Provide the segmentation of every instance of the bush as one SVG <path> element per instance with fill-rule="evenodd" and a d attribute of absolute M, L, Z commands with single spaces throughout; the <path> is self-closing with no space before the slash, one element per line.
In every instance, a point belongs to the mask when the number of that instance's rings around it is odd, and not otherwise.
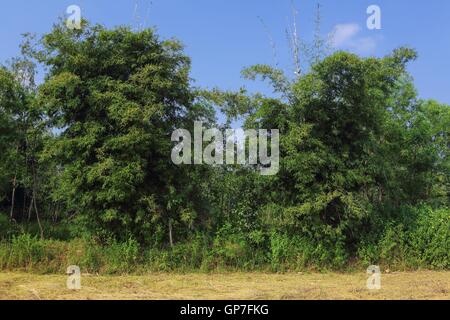
<path fill-rule="evenodd" d="M 55 223 L 48 221 L 43 220 L 41 224 L 44 231 L 44 235 L 46 239 L 51 239 L 56 240 L 67 241 L 71 240 L 72 236 L 71 228 L 69 223 L 61 222 Z M 33 236 L 40 236 L 40 229 L 38 223 L 33 222 L 24 225 L 22 232 L 27 233 Z"/>
<path fill-rule="evenodd" d="M 140 261 L 138 260 L 139 256 L 140 249 L 139 245 L 136 240 L 130 238 L 125 242 L 120 243 L 116 241 L 110 241 L 108 245 L 104 248 L 104 256 L 105 260 L 103 261 L 105 268 L 105 272 L 110 273 L 129 273 L 135 270 L 137 265 Z"/>
<path fill-rule="evenodd" d="M 324 240 L 318 241 L 302 236 L 291 236 L 287 234 L 272 233 L 271 238 L 271 265 L 273 271 L 301 270 L 306 269 L 326 269 L 324 268 L 338 269 L 342 268 L 348 260 L 348 255 L 344 243 L 339 241 L 333 242 Z"/>
<path fill-rule="evenodd" d="M 28 234 L 24 234 L 16 237 L 14 236 L 11 243 L 10 250 L 8 265 L 9 268 L 31 268 L 46 258 L 45 254 L 45 250 L 43 242 L 36 237 L 33 237 Z"/>
<path fill-rule="evenodd" d="M 8 240 L 0 241 L 0 270 L 15 269 L 39 272 L 51 272 L 64 273 L 68 265 L 78 265 L 83 272 L 117 274 L 137 272 L 168 271 L 186 272 L 220 270 L 264 271 L 269 270 L 279 272 L 309 269 L 327 269 L 342 270 L 353 265 L 353 256 L 357 258 L 357 267 L 361 269 L 373 264 L 394 270 L 425 268 L 449 269 L 450 236 L 450 217 L 448 208 L 435 209 L 425 206 L 403 207 L 398 210 L 396 215 L 389 213 L 389 221 L 372 225 L 372 229 L 359 241 L 354 244 L 356 248 L 354 255 L 342 238 L 328 234 L 319 239 L 277 231 L 265 232 L 258 230 L 248 234 L 239 233 L 231 224 L 224 224 L 212 238 L 200 232 L 185 241 L 168 248 L 157 246 L 142 248 L 137 241 L 131 238 L 124 242 L 111 240 L 102 245 L 92 239 L 74 239 L 70 241 L 44 240 L 29 234 L 12 235 Z M 382 221 L 381 214 L 374 220 Z"/>
<path fill-rule="evenodd" d="M 244 267 L 250 250 L 251 250 L 244 236 L 234 231 L 235 230 L 231 224 L 227 223 L 218 230 L 214 239 L 213 244 L 212 253 L 214 257 L 214 261 L 215 267 L 222 268 L 233 267 L 235 268 Z"/>
<path fill-rule="evenodd" d="M 412 228 L 408 238 L 411 248 L 414 253 L 416 259 L 421 266 L 429 266 L 440 269 L 448 269 L 450 266 L 449 252 L 450 254 L 450 210 L 445 208 L 434 210 L 428 207 L 424 207 L 417 209 L 418 215 L 416 223 Z"/>
<path fill-rule="evenodd" d="M 16 224 L 18 223 L 12 222 L 10 221 L 7 215 L 3 214 L 0 213 L 0 240 L 9 240 L 14 236 L 19 235 L 21 230 L 20 225 Z"/>
<path fill-rule="evenodd" d="M 74 239 L 69 244 L 67 253 L 68 257 L 68 265 L 78 265 L 83 272 L 94 273 L 100 272 L 103 264 L 103 257 L 104 252 L 100 246 L 96 242 L 91 239 Z"/>
<path fill-rule="evenodd" d="M 385 224 L 380 235 L 372 233 L 362 240 L 359 246 L 357 255 L 361 261 L 367 265 L 374 264 L 379 264 L 388 268 L 405 269 L 415 269 L 420 267 L 425 268 L 448 269 L 450 265 L 449 253 L 450 249 L 450 212 L 448 208 L 434 209 L 428 206 L 423 205 L 418 207 L 400 207 L 398 216 Z"/>

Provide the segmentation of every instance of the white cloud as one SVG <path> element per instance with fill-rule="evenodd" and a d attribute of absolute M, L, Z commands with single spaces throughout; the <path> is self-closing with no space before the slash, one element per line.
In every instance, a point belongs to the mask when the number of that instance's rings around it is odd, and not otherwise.
<path fill-rule="evenodd" d="M 350 42 L 350 47 L 354 49 L 356 51 L 362 53 L 368 53 L 372 52 L 376 49 L 377 43 L 376 39 L 375 39 L 371 37 L 362 37 L 364 38 L 359 38 L 354 40 L 351 44 Z"/>
<path fill-rule="evenodd" d="M 361 27 L 355 23 L 351 23 L 347 24 L 339 24 L 335 26 L 331 35 L 332 37 L 332 44 L 334 48 L 341 49 L 347 49 L 361 54 L 365 54 L 370 53 L 374 51 L 377 45 L 377 40 L 372 37 L 358 37 L 361 31 Z"/>
<path fill-rule="evenodd" d="M 339 24 L 334 27 L 333 34 L 333 46 L 337 48 L 340 47 L 344 46 L 354 38 L 360 31 L 360 29 L 359 25 L 355 24 Z"/>

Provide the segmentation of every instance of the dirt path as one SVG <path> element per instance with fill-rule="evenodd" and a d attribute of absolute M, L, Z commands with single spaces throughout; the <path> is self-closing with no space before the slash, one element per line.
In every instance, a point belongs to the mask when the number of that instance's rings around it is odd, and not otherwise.
<path fill-rule="evenodd" d="M 363 273 L 342 274 L 334 273 L 299 273 L 277 274 L 253 273 L 205 274 L 151 274 L 143 276 L 102 276 L 82 275 L 82 288 L 78 291 L 71 291 L 66 288 L 66 275 L 38 275 L 23 273 L 0 273 L 0 299 L 146 299 L 152 300 L 159 299 L 412 299 L 450 299 L 450 271 L 444 272 L 421 271 L 419 272 L 382 274 L 380 290 L 367 290 L 366 285 L 367 275 Z"/>

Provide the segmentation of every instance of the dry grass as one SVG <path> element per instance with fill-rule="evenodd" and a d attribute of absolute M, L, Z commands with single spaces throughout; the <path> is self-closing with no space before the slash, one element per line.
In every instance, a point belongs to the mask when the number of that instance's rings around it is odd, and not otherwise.
<path fill-rule="evenodd" d="M 165 299 L 290 299 L 298 300 L 303 299 L 450 299 L 450 272 L 419 271 L 382 274 L 382 289 L 373 291 L 366 289 L 366 273 L 341 274 L 337 273 L 299 273 L 277 274 L 254 273 L 204 274 L 151 274 L 143 276 L 102 276 L 82 275 L 82 289 L 78 291 L 71 291 L 66 288 L 66 275 L 38 275 L 22 273 L 0 273 L 0 299 L 42 299 L 48 300 L 57 299 L 61 300 L 70 299 L 146 299 L 150 300 Z"/>

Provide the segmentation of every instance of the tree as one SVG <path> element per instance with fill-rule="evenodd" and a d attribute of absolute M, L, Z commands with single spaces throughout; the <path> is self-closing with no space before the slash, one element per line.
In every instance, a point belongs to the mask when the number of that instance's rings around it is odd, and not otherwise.
<path fill-rule="evenodd" d="M 144 242 L 151 242 L 164 224 L 172 244 L 173 220 L 179 220 L 179 214 L 184 209 L 197 207 L 190 195 L 195 194 L 195 184 L 184 185 L 188 176 L 185 169 L 172 164 L 169 158 L 172 146 L 171 133 L 178 128 L 191 128 L 195 119 L 211 119 L 211 112 L 195 101 L 189 83 L 190 60 L 182 52 L 182 47 L 178 41 L 160 41 L 151 28 L 136 33 L 125 27 L 109 30 L 99 25 L 91 26 L 84 22 L 83 30 L 67 30 L 61 23 L 41 39 L 41 50 L 35 55 L 50 68 L 46 81 L 39 89 L 39 101 L 45 108 L 50 126 L 60 127 L 60 134 L 46 149 L 45 156 L 58 162 L 62 168 L 58 186 L 53 192 L 56 199 L 65 199 L 67 209 L 75 215 L 77 223 L 104 240 L 113 237 L 121 239 L 133 236 Z"/>
<path fill-rule="evenodd" d="M 20 140 L 19 131 L 16 125 L 17 118 L 24 108 L 26 97 L 24 90 L 11 72 L 5 68 L 0 68 L 0 148 L 1 152 L 0 157 L 0 181 L 2 182 L 0 196 L 0 200 L 9 199 L 10 207 L 10 218 L 13 219 L 14 210 L 15 192 L 17 188 L 19 171 L 17 158 L 20 146 Z"/>
<path fill-rule="evenodd" d="M 1 135 L 4 151 L 3 156 L 5 157 L 1 163 L 4 167 L 2 171 L 7 177 L 5 181 L 11 181 L 10 220 L 23 220 L 26 216 L 27 198 L 31 199 L 28 210 L 28 221 L 30 220 L 32 211 L 34 211 L 39 226 L 41 237 L 43 237 L 43 229 L 41 223 L 37 204 L 39 196 L 40 170 L 38 160 L 40 150 L 42 146 L 42 141 L 45 131 L 42 125 L 42 113 L 35 100 L 36 88 L 34 79 L 35 75 L 35 64 L 30 54 L 30 37 L 28 34 L 21 46 L 21 56 L 13 59 L 10 64 L 9 69 L 2 68 L 2 116 L 6 120 L 2 122 L 10 129 L 5 128 Z"/>
<path fill-rule="evenodd" d="M 259 75 L 272 81 L 275 90 L 284 93 L 281 100 L 258 96 L 246 97 L 254 102 L 249 104 L 244 97 L 237 98 L 228 93 L 218 93 L 214 102 L 219 103 L 231 110 L 230 114 L 235 115 L 238 109 L 247 114 L 246 126 L 250 128 L 275 128 L 280 130 L 281 138 L 280 144 L 281 166 L 278 176 L 266 178 L 268 190 L 276 189 L 277 193 L 269 193 L 260 208 L 263 219 L 268 226 L 283 232 L 300 233 L 316 241 L 327 241 L 331 249 L 337 242 L 347 247 L 353 246 L 360 237 L 362 228 L 378 204 L 395 197 L 397 191 L 391 188 L 395 173 L 386 178 L 386 167 L 394 168 L 397 160 L 386 155 L 386 143 L 394 143 L 389 135 L 392 131 L 389 124 L 393 119 L 392 106 L 400 103 L 400 81 L 406 77 L 406 64 L 415 58 L 416 54 L 412 49 L 400 48 L 384 58 L 362 58 L 346 52 L 338 52 L 313 65 L 310 72 L 302 75 L 290 85 L 282 75 L 269 67 L 259 65 L 246 69 L 245 73 L 254 79 Z M 404 103 L 411 107 L 410 101 L 404 99 Z"/>

